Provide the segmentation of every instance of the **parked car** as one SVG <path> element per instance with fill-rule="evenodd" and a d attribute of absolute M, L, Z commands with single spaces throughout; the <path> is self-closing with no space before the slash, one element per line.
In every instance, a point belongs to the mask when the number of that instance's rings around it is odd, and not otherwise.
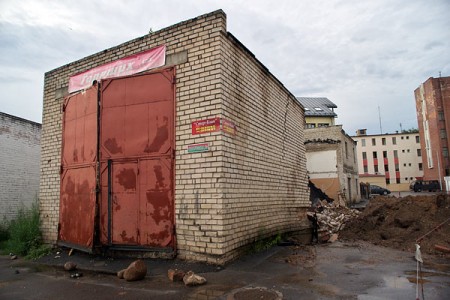
<path fill-rule="evenodd" d="M 373 194 L 383 195 L 387 195 L 391 193 L 391 191 L 385 188 L 381 187 L 377 185 L 370 185 L 370 193 Z"/>
<path fill-rule="evenodd" d="M 439 181 L 435 180 L 419 180 L 411 182 L 410 186 L 410 190 L 415 192 L 428 191 L 430 192 L 441 191 Z"/>

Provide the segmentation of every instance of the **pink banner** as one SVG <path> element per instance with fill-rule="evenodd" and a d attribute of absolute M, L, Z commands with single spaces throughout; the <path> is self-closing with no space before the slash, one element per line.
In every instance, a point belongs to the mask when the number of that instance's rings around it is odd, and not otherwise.
<path fill-rule="evenodd" d="M 166 46 L 162 45 L 140 53 L 132 55 L 110 63 L 105 64 L 70 77 L 69 82 L 69 93 L 90 87 L 95 80 L 99 81 L 102 79 L 135 74 L 147 70 L 165 65 L 165 58 Z"/>

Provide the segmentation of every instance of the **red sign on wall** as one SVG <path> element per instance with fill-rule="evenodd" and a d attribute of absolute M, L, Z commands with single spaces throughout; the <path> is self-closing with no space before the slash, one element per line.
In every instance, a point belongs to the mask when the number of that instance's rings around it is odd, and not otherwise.
<path fill-rule="evenodd" d="M 193 135 L 197 134 L 201 134 L 211 132 L 216 132 L 220 130 L 220 119 L 221 118 L 218 117 L 210 119 L 196 121 L 192 122 L 192 133 Z"/>
<path fill-rule="evenodd" d="M 235 135 L 236 135 L 236 125 L 232 122 L 228 120 L 224 119 L 222 119 L 222 131 L 223 131 L 230 134 Z"/>
<path fill-rule="evenodd" d="M 120 59 L 94 68 L 70 77 L 69 82 L 69 93 L 87 88 L 91 86 L 93 81 L 108 78 L 130 75 L 134 74 L 165 65 L 165 56 L 166 46 L 162 45 L 143 52 Z"/>

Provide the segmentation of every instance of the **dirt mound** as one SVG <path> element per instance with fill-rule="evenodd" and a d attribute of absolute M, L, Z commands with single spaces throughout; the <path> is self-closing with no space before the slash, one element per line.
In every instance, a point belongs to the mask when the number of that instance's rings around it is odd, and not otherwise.
<path fill-rule="evenodd" d="M 416 240 L 426 235 L 420 242 L 422 253 L 442 255 L 442 253 L 435 250 L 435 245 L 441 245 L 450 248 L 450 195 L 434 195 L 432 196 L 408 196 L 403 198 L 387 197 L 380 196 L 372 199 L 364 210 L 358 217 L 346 224 L 346 227 L 340 232 L 340 238 L 344 240 L 356 240 L 361 239 L 375 244 L 413 252 L 415 251 Z M 448 221 L 437 230 L 425 235 L 445 221 Z"/>

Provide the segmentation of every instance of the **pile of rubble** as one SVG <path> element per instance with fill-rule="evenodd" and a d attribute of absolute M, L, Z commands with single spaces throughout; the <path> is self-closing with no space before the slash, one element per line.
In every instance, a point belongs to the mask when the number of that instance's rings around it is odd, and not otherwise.
<path fill-rule="evenodd" d="M 333 203 L 329 203 L 324 200 L 319 203 L 316 208 L 315 212 L 314 212 L 317 218 L 318 226 L 319 240 L 322 242 L 334 242 L 338 237 L 338 233 L 345 228 L 346 223 L 356 218 L 360 215 L 360 211 L 355 209 L 351 209 L 345 206 L 337 206 Z"/>

